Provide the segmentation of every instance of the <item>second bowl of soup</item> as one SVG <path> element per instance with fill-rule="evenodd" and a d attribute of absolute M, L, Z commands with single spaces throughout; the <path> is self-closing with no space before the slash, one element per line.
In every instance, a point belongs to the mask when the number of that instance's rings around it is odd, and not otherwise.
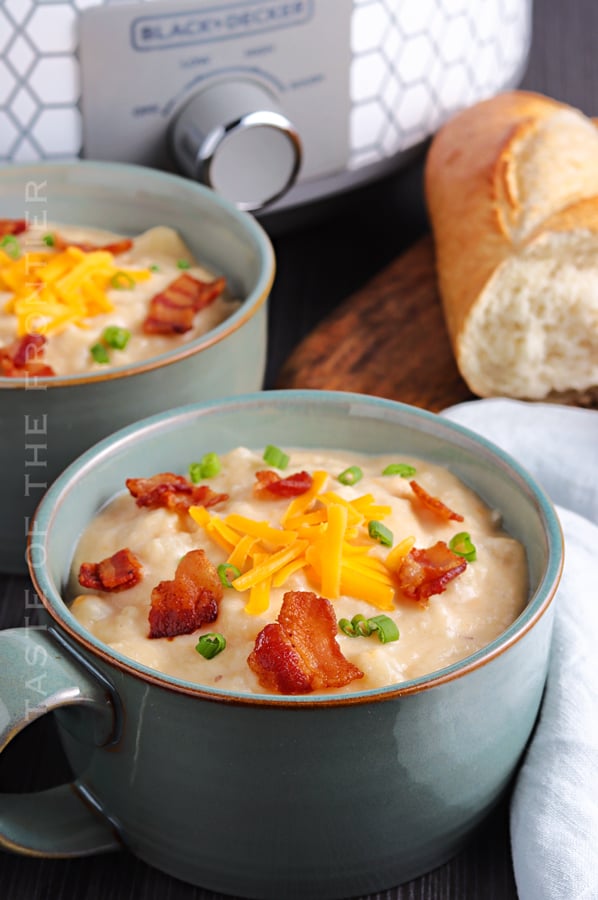
<path fill-rule="evenodd" d="M 179 177 L 137 166 L 84 162 L 11 165 L 0 169 L 2 216 L 0 223 L 0 541 L 0 571 L 25 571 L 25 539 L 34 508 L 59 472 L 82 451 L 111 432 L 138 419 L 184 403 L 223 397 L 261 388 L 265 371 L 267 338 L 267 302 L 274 275 L 274 257 L 269 239 L 255 220 L 209 190 Z"/>

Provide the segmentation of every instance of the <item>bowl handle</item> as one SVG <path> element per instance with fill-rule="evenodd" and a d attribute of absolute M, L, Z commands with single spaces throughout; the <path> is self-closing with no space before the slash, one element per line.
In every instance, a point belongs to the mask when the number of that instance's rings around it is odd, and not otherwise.
<path fill-rule="evenodd" d="M 119 718 L 114 695 L 108 683 L 100 673 L 91 670 L 86 662 L 74 656 L 74 651 L 54 632 L 42 626 L 0 630 L 0 753 L 16 735 L 34 720 L 54 709 L 80 707 L 91 711 L 91 715 L 84 720 L 90 739 L 97 747 L 113 743 Z M 75 857 L 103 852 L 123 847 L 113 828 L 80 797 L 73 783 L 33 793 L 0 794 L 0 847 L 32 856 L 51 857 Z M 67 729 L 69 715 L 78 715 L 75 710 L 64 714 Z"/>

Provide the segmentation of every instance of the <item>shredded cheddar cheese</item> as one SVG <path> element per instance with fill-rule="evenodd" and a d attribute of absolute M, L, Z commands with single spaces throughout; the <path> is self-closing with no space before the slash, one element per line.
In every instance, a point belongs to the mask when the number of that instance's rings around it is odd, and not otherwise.
<path fill-rule="evenodd" d="M 386 559 L 386 565 L 390 570 L 394 570 L 398 568 L 403 560 L 408 554 L 415 544 L 415 536 L 410 536 L 405 538 L 393 547 Z"/>
<path fill-rule="evenodd" d="M 250 586 L 249 599 L 245 607 L 245 611 L 251 615 L 258 615 L 268 609 L 269 603 L 269 595 L 271 580 L 271 575 L 266 575 Z M 256 553 L 254 557 L 254 563 L 258 568 L 266 562 L 267 558 L 267 553 Z"/>
<path fill-rule="evenodd" d="M 276 571 L 302 554 L 308 546 L 308 542 L 297 540 L 288 546 L 272 554 L 260 554 L 261 559 L 259 563 L 255 558 L 253 567 L 232 582 L 233 586 L 240 591 L 245 590 L 272 576 Z"/>
<path fill-rule="evenodd" d="M 191 506 L 189 513 L 195 522 L 228 553 L 227 564 L 235 566 L 242 573 L 231 582 L 234 590 L 250 592 L 244 611 L 253 616 L 268 609 L 270 587 L 281 588 L 294 572 L 304 569 L 309 580 L 320 593 L 332 601 L 345 594 L 364 600 L 384 611 L 393 610 L 395 592 L 394 573 L 415 542 L 413 537 L 404 538 L 391 549 L 385 559 L 369 552 L 379 545 L 367 536 L 367 523 L 373 518 L 379 520 L 391 514 L 391 507 L 377 504 L 370 493 L 348 500 L 333 492 L 324 490 L 329 478 L 328 473 L 318 471 L 313 474 L 313 484 L 309 491 L 292 499 L 282 514 L 280 528 L 237 514 L 230 514 L 222 518 L 201 506 Z"/>
<path fill-rule="evenodd" d="M 241 569 L 245 566 L 247 558 L 257 539 L 250 535 L 247 534 L 240 538 L 230 555 L 227 562 L 239 569 Z"/>
<path fill-rule="evenodd" d="M 49 335 L 61 332 L 71 323 L 85 329 L 87 319 L 112 311 L 114 307 L 109 294 L 114 279 L 121 275 L 126 276 L 126 281 L 132 286 L 151 277 L 149 269 L 124 269 L 116 264 L 113 254 L 105 250 L 86 252 L 73 245 L 63 250 L 24 253 L 16 260 L 0 249 L 0 290 L 12 292 L 3 310 L 16 316 L 18 337 L 33 332 Z"/>
<path fill-rule="evenodd" d="M 291 501 L 282 517 L 282 524 L 286 527 L 288 520 L 292 520 L 294 517 L 302 515 L 312 503 L 315 497 L 319 495 L 321 491 L 328 479 L 328 473 L 324 471 L 318 470 L 312 474 L 312 485 L 310 489 L 303 494 L 298 496 Z"/>
<path fill-rule="evenodd" d="M 342 551 L 348 519 L 348 508 L 340 504 L 331 503 L 328 508 L 328 526 L 325 533 L 314 546 L 318 548 L 321 560 L 325 561 L 321 567 L 321 589 L 323 594 L 330 599 L 337 599 L 340 593 L 342 559 L 343 555 Z"/>

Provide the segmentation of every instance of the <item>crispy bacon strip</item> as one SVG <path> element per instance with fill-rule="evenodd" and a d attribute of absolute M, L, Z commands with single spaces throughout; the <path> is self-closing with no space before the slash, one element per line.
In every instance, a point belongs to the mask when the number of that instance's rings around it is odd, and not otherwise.
<path fill-rule="evenodd" d="M 42 354 L 47 340 L 45 336 L 38 333 L 27 334 L 15 342 L 15 347 L 12 358 L 15 366 L 19 368 L 25 367 L 30 361 L 39 359 Z"/>
<path fill-rule="evenodd" d="M 12 343 L 0 349 L 0 376 L 9 377 L 18 377 L 29 376 L 42 377 L 55 375 L 55 371 L 41 360 L 47 340 L 45 336 L 38 333 L 33 334 L 27 334 L 20 338 L 15 339 Z"/>
<path fill-rule="evenodd" d="M 53 246 L 59 250 L 63 250 L 69 247 L 75 247 L 86 253 L 97 251 L 106 251 L 116 256 L 129 250 L 133 245 L 132 239 L 124 238 L 104 244 L 96 244 L 88 241 L 80 242 L 73 241 L 63 238 L 59 233 L 53 233 Z"/>
<path fill-rule="evenodd" d="M 363 672 L 344 657 L 336 640 L 337 625 L 333 607 L 330 601 L 311 592 L 291 591 L 285 594 L 277 622 L 266 625 L 257 636 L 254 648 L 248 659 L 248 663 L 265 689 L 287 694 L 307 693 L 324 688 L 343 686 L 356 679 L 363 677 Z"/>
<path fill-rule="evenodd" d="M 78 577 L 80 585 L 94 590 L 110 592 L 118 592 L 126 590 L 139 583 L 143 577 L 141 564 L 135 555 L 127 548 L 123 548 L 111 556 L 97 563 L 89 563 L 85 562 L 81 564 Z"/>
<path fill-rule="evenodd" d="M 257 676 L 261 686 L 267 690 L 287 694 L 311 693 L 312 689 L 312 673 L 293 646 L 288 636 L 279 623 L 269 623 L 257 635 L 254 648 L 248 658 L 248 665 Z"/>
<path fill-rule="evenodd" d="M 467 560 L 453 552 L 444 541 L 439 541 L 431 547 L 422 549 L 412 548 L 403 561 L 397 573 L 398 586 L 404 595 L 425 605 L 430 596 L 442 593 L 450 582 L 467 569 Z"/>
<path fill-rule="evenodd" d="M 431 495 L 415 480 L 411 480 L 409 483 L 413 491 L 417 498 L 424 507 L 429 510 L 442 519 L 448 520 L 463 521 L 464 517 L 452 510 L 439 499 Z"/>
<path fill-rule="evenodd" d="M 152 298 L 147 316 L 143 324 L 143 331 L 148 334 L 179 334 L 191 330 L 196 313 L 214 301 L 224 290 L 226 282 L 222 277 L 210 282 L 203 282 L 185 272 L 168 285 L 163 291 Z"/>
<path fill-rule="evenodd" d="M 26 220 L 0 219 L 0 238 L 9 235 L 17 235 L 26 231 L 28 227 Z"/>
<path fill-rule="evenodd" d="M 266 495 L 277 497 L 295 497 L 307 492 L 312 487 L 313 481 L 312 477 L 308 472 L 304 471 L 283 478 L 276 473 L 270 470 L 256 471 L 256 482 L 254 485 L 254 495 L 258 497 L 263 497 Z"/>
<path fill-rule="evenodd" d="M 151 607 L 149 612 L 150 638 L 172 637 L 183 634 L 189 634 L 217 618 L 220 601 L 223 595 L 223 586 L 218 576 L 217 569 L 210 561 L 203 550 L 193 550 L 184 555 L 177 566 L 174 579 L 170 581 L 162 581 L 151 592 Z"/>
<path fill-rule="evenodd" d="M 172 511 L 185 512 L 191 506 L 203 506 L 208 508 L 228 499 L 228 494 L 214 492 L 208 485 L 196 485 L 189 481 L 183 476 L 171 473 L 161 473 L 147 478 L 130 478 L 126 480 L 126 486 L 139 507 L 145 507 L 153 509 L 162 507 Z"/>

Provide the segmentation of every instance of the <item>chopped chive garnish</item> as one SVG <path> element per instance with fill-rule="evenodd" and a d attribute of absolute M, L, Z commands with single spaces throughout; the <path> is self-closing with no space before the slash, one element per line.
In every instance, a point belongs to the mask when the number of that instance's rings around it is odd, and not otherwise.
<path fill-rule="evenodd" d="M 150 271 L 155 272 L 156 272 L 160 271 L 160 267 L 156 264 L 153 264 L 149 266 Z"/>
<path fill-rule="evenodd" d="M 193 483 L 197 483 L 202 480 L 202 467 L 201 462 L 194 462 L 189 465 L 189 478 Z"/>
<path fill-rule="evenodd" d="M 227 563 L 222 563 L 217 568 L 218 575 L 222 584 L 226 587 L 232 587 L 232 582 L 241 575 L 241 571 L 235 566 Z"/>
<path fill-rule="evenodd" d="M 113 288 L 119 290 L 129 290 L 135 288 L 135 280 L 129 273 L 122 271 L 118 271 L 111 277 L 110 283 Z"/>
<path fill-rule="evenodd" d="M 344 485 L 353 485 L 362 479 L 363 473 L 360 467 L 356 466 L 351 466 L 346 469 L 337 476 L 337 480 Z"/>
<path fill-rule="evenodd" d="M 204 455 L 201 460 L 190 464 L 189 469 L 189 475 L 190 479 L 193 483 L 197 483 L 203 479 L 213 477 L 219 473 L 221 469 L 221 463 L 220 459 L 216 453 L 211 452 Z"/>
<path fill-rule="evenodd" d="M 375 630 L 381 643 L 392 642 L 398 640 L 400 635 L 399 630 L 395 622 L 389 617 L 383 614 L 379 614 L 367 620 L 373 632 Z"/>
<path fill-rule="evenodd" d="M 449 542 L 449 548 L 456 554 L 464 558 L 469 562 L 475 561 L 477 557 L 477 552 L 475 547 L 468 532 L 459 532 Z"/>
<path fill-rule="evenodd" d="M 45 245 L 49 247 L 53 247 L 55 244 L 55 239 L 53 234 L 49 233 L 48 233 L 43 236 L 43 241 Z"/>
<path fill-rule="evenodd" d="M 213 658 L 225 649 L 226 645 L 226 640 L 221 633 L 208 633 L 201 636 L 195 648 L 198 653 L 208 660 Z"/>
<path fill-rule="evenodd" d="M 216 476 L 221 470 L 221 464 L 220 459 L 215 452 L 209 452 L 204 455 L 201 460 L 202 470 L 204 479 Z"/>
<path fill-rule="evenodd" d="M 8 234 L 3 237 L 0 241 L 0 246 L 11 258 L 16 260 L 20 257 L 21 251 L 20 243 L 14 235 Z"/>
<path fill-rule="evenodd" d="M 357 614 L 351 620 L 344 618 L 339 620 L 338 624 L 341 631 L 348 636 L 353 637 L 368 637 L 376 632 L 381 643 L 385 643 L 398 640 L 400 635 L 399 630 L 395 622 L 387 616 L 382 614 L 366 619 L 363 615 Z"/>
<path fill-rule="evenodd" d="M 287 467 L 290 460 L 290 457 L 279 448 L 273 445 L 267 445 L 264 451 L 263 460 L 270 465 L 276 468 L 283 470 Z"/>
<path fill-rule="evenodd" d="M 366 618 L 361 614 L 357 614 L 350 620 L 346 618 L 341 618 L 339 621 L 339 627 L 343 633 L 351 637 L 368 636 L 371 634 L 371 629 L 368 624 Z"/>
<path fill-rule="evenodd" d="M 390 464 L 383 470 L 382 475 L 399 475 L 404 478 L 411 477 L 416 474 L 416 468 L 406 463 L 397 463 L 393 464 Z"/>
<path fill-rule="evenodd" d="M 105 364 L 110 362 L 110 358 L 107 347 L 102 343 L 97 343 L 91 346 L 90 351 L 91 355 L 95 362 Z"/>
<path fill-rule="evenodd" d="M 102 341 L 111 348 L 120 350 L 125 349 L 131 336 L 131 332 L 127 329 L 119 326 L 114 325 L 112 326 L 107 326 L 102 333 Z"/>
<path fill-rule="evenodd" d="M 384 546 L 392 546 L 393 540 L 393 534 L 384 524 L 376 520 L 372 520 L 368 522 L 368 532 L 369 536 L 377 541 Z"/>
<path fill-rule="evenodd" d="M 177 262 L 177 267 L 182 270 L 190 269 L 191 265 L 191 264 L 188 260 L 184 259 L 179 259 Z"/>

